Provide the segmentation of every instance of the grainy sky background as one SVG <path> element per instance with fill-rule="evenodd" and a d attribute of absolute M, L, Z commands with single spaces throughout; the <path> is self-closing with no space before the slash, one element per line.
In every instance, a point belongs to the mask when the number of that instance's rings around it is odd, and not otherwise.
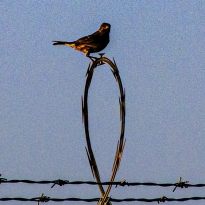
<path fill-rule="evenodd" d="M 111 23 L 110 43 L 104 50 L 105 56 L 111 59 L 114 57 L 118 66 L 123 84 L 126 90 L 126 128 L 125 132 L 126 144 L 121 165 L 116 177 L 116 181 L 125 179 L 129 182 L 139 182 L 176 183 L 179 177 L 192 183 L 205 183 L 205 73 L 205 0 L 160 0 L 112 1 L 94 0 L 90 1 L 44 0 L 7 1 L 1 0 L 0 5 L 0 127 L 1 144 L 0 149 L 0 172 L 4 178 L 11 179 L 54 180 L 58 179 L 94 181 L 85 151 L 86 144 L 81 109 L 81 96 L 84 92 L 85 74 L 90 61 L 84 54 L 67 47 L 56 47 L 52 45 L 52 40 L 61 40 L 72 41 L 96 31 L 102 22 Z M 96 69 L 89 93 L 89 112 L 91 141 L 101 176 L 102 181 L 109 181 L 113 161 L 120 130 L 119 105 L 118 101 L 119 93 L 117 85 L 108 66 L 104 65 Z M 64 198 L 73 197 L 86 198 L 101 197 L 97 186 L 81 185 L 55 186 L 52 190 L 49 185 L 7 184 L 0 184 L 0 197 L 23 197 L 27 198 L 38 197 L 43 193 L 53 198 Z M 173 194 L 172 187 L 165 188 L 138 186 L 113 188 L 109 194 L 114 198 L 156 198 L 162 196 L 177 198 L 197 196 L 205 196 L 204 188 L 177 189 Z M 56 204 L 86 204 L 83 202 L 47 202 L 51 205 Z M 34 202 L 24 202 L 8 201 L 0 204 L 37 204 Z M 190 201 L 179 204 L 204 204 L 204 201 Z M 130 202 L 122 204 L 147 204 Z M 169 202 L 169 204 L 178 204 L 178 202 Z"/>

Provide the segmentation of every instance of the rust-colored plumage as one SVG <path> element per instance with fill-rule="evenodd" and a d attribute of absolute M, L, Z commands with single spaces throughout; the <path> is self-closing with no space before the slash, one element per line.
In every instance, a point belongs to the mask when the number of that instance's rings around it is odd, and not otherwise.
<path fill-rule="evenodd" d="M 99 30 L 92 34 L 81 38 L 75 41 L 71 42 L 57 41 L 52 41 L 54 42 L 53 45 L 62 45 L 69 46 L 76 50 L 83 52 L 88 57 L 90 57 L 90 53 L 100 52 L 102 50 L 106 47 L 109 42 L 109 35 L 111 26 L 107 23 L 102 23 L 99 29 Z"/>

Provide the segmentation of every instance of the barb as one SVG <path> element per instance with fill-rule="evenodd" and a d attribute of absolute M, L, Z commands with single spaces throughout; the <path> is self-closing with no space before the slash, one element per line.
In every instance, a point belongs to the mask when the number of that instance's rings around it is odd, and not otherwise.
<path fill-rule="evenodd" d="M 62 186 L 69 183 L 69 181 L 65 181 L 65 180 L 58 179 L 58 181 L 57 179 L 51 187 L 52 188 L 56 185 Z"/>
<path fill-rule="evenodd" d="M 124 91 L 118 69 L 115 60 L 113 62 L 108 59 L 109 58 L 103 57 L 104 53 L 100 53 L 100 58 L 96 58 L 92 59 L 92 65 L 89 64 L 86 74 L 87 79 L 86 80 L 85 88 L 84 93 L 84 98 L 82 98 L 82 111 L 85 131 L 87 146 L 86 151 L 91 169 L 93 175 L 97 182 L 102 196 L 100 199 L 98 204 L 107 204 L 112 205 L 110 204 L 108 196 L 113 184 L 109 184 L 105 192 L 100 180 L 100 176 L 96 161 L 94 155 L 91 145 L 89 133 L 88 112 L 88 92 L 92 79 L 93 74 L 95 68 L 106 63 L 111 67 L 111 70 L 118 84 L 120 92 L 120 97 L 119 101 L 120 105 L 120 109 L 121 129 L 120 140 L 118 141 L 115 158 L 114 160 L 111 178 L 110 177 L 110 182 L 113 182 L 115 178 L 117 171 L 119 168 L 124 148 L 125 144 L 124 138 L 125 124 L 125 91 Z"/>
<path fill-rule="evenodd" d="M 129 184 L 125 181 L 127 180 L 122 180 L 119 185 L 124 187 L 125 185 L 129 186 Z M 115 188 L 117 188 L 118 184 L 116 184 Z"/>
<path fill-rule="evenodd" d="M 1 184 L 3 182 L 7 181 L 7 179 L 3 178 L 0 178 L 0 183 Z M 0 174 L 0 177 L 3 175 L 1 174 Z"/>
<path fill-rule="evenodd" d="M 181 181 L 182 177 L 180 177 L 178 181 L 178 183 L 176 183 L 174 190 L 173 188 L 173 193 L 175 191 L 177 187 L 183 188 L 185 188 L 183 187 L 188 188 L 188 184 L 186 184 L 190 181 L 185 181 L 183 182 Z"/>
<path fill-rule="evenodd" d="M 159 198 L 158 203 L 158 205 L 161 201 L 162 202 L 164 203 L 167 199 L 167 197 L 163 196 Z"/>
<path fill-rule="evenodd" d="M 38 198 L 38 205 L 41 203 L 39 202 L 48 202 L 50 199 L 50 197 L 46 196 L 44 196 L 43 192 L 40 198 Z"/>

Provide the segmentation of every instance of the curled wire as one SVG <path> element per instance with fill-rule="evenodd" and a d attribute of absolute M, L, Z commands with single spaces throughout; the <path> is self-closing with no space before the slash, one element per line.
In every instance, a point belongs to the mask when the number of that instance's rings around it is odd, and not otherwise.
<path fill-rule="evenodd" d="M 118 84 L 120 92 L 120 97 L 119 99 L 120 109 L 121 129 L 120 138 L 117 144 L 117 147 L 113 165 L 111 179 L 110 177 L 110 182 L 113 182 L 120 165 L 125 144 L 124 136 L 125 128 L 125 91 L 123 88 L 121 80 L 117 66 L 115 61 L 113 58 L 113 62 L 107 58 L 102 56 L 104 55 L 100 53 L 100 58 L 95 58 L 97 59 L 93 60 L 92 64 L 89 64 L 86 75 L 87 78 L 86 81 L 84 93 L 84 97 L 82 97 L 82 112 L 85 131 L 86 140 L 87 144 L 86 151 L 92 173 L 98 184 L 98 186 L 102 195 L 99 202 L 101 204 L 107 204 L 112 205 L 110 204 L 108 195 L 112 187 L 112 184 L 108 185 L 108 186 L 105 192 L 103 186 L 99 183 L 101 183 L 100 179 L 100 175 L 94 155 L 91 145 L 91 143 L 89 133 L 88 109 L 88 94 L 89 88 L 91 84 L 92 78 L 94 71 L 95 68 L 106 63 L 111 67 L 111 70 Z"/>

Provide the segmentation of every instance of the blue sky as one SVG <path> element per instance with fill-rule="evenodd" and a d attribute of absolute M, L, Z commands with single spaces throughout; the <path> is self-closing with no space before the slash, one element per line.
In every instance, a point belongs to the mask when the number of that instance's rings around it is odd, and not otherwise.
<path fill-rule="evenodd" d="M 81 96 L 84 92 L 85 76 L 88 65 L 90 61 L 84 54 L 67 47 L 57 47 L 52 45 L 52 40 L 61 40 L 72 41 L 96 31 L 102 22 L 111 23 L 110 42 L 104 50 L 105 56 L 116 61 L 126 93 L 126 123 L 125 132 L 126 144 L 120 168 L 116 177 L 116 182 L 125 179 L 129 182 L 140 182 L 175 183 L 180 176 L 192 184 L 205 182 L 204 170 L 205 166 L 204 158 L 205 154 L 205 57 L 205 2 L 201 0 L 172 0 L 104 1 L 64 1 L 45 0 L 41 1 L 0 1 L 0 8 L 0 68 L 0 122 L 1 144 L 0 172 L 4 178 L 11 179 L 51 180 L 60 179 L 94 181 L 85 151 L 86 144 L 81 109 Z M 89 93 L 89 112 L 91 141 L 100 172 L 102 181 L 109 180 L 116 147 L 120 132 L 119 93 L 117 85 L 108 66 L 104 65 L 97 68 L 95 72 Z M 69 185 L 61 187 L 56 186 L 52 189 L 47 185 L 4 184 L 0 186 L 1 197 L 21 197 L 30 198 L 39 196 L 43 193 L 48 196 L 59 198 L 75 197 L 84 198 L 101 197 L 97 186 L 78 185 L 74 186 Z M 177 198 L 197 196 L 204 196 L 204 188 L 177 189 L 173 194 L 172 188 L 148 187 L 113 187 L 110 194 L 113 198 L 156 198 L 164 195 L 171 198 Z M 18 202 L 22 204 L 34 204 L 34 202 Z M 17 202 L 1 202 L 13 205 Z M 204 204 L 204 201 L 197 201 L 196 204 Z M 47 202 L 52 205 L 57 202 Z M 69 202 L 74 205 L 79 202 Z M 194 202 L 184 202 L 189 205 Z"/>

